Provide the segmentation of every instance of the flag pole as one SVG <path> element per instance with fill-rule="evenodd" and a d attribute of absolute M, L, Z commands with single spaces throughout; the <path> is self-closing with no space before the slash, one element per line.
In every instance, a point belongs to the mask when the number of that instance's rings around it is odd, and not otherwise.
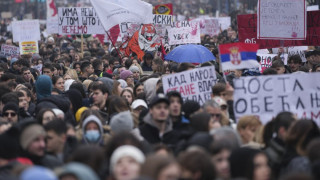
<path fill-rule="evenodd" d="M 84 41 L 83 34 L 81 34 L 81 53 L 83 57 L 83 50 L 84 52 L 83 43 Z"/>
<path fill-rule="evenodd" d="M 107 30 L 106 33 L 113 46 L 114 47 L 115 47 L 117 53 L 120 58 L 121 63 L 122 62 L 122 58 L 120 53 L 115 45 L 115 44 L 109 34 Z"/>

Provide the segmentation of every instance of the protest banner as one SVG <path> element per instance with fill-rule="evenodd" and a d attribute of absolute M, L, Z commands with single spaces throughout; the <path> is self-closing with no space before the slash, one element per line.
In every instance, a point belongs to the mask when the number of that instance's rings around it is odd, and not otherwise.
<path fill-rule="evenodd" d="M 25 41 L 23 42 L 19 42 L 20 52 L 21 55 L 26 54 L 30 54 L 30 53 L 32 54 L 39 53 L 38 45 L 38 41 Z"/>
<path fill-rule="evenodd" d="M 320 11 L 309 11 L 311 12 L 307 12 L 307 36 L 306 40 L 283 40 L 281 44 L 279 40 L 257 39 L 257 15 L 255 14 L 243 15 L 239 15 L 237 16 L 238 28 L 239 42 L 242 42 L 255 44 L 259 44 L 261 49 L 266 48 L 282 47 L 295 46 L 319 46 L 320 44 Z"/>
<path fill-rule="evenodd" d="M 103 34 L 106 32 L 105 31 L 95 11 L 92 7 L 80 8 L 82 7 L 71 7 L 69 8 L 65 7 L 61 7 L 63 8 L 58 8 L 58 13 L 59 19 L 58 28 L 59 34 Z"/>
<path fill-rule="evenodd" d="M 227 30 L 231 25 L 231 17 L 219 17 L 215 19 L 218 19 L 219 23 L 220 26 L 222 30 Z"/>
<path fill-rule="evenodd" d="M 122 1 L 116 0 L 91 0 L 91 3 L 96 11 L 101 22 L 105 30 L 107 31 L 114 26 L 123 22 L 136 22 L 142 24 L 151 24 L 153 19 L 152 13 L 153 9 L 152 5 L 146 2 L 139 0 L 120 0 Z"/>
<path fill-rule="evenodd" d="M 258 11 L 257 16 L 258 14 L 258 24 L 257 28 L 258 34 L 258 39 L 271 39 L 294 40 L 304 40 L 306 37 L 306 11 L 305 0 L 259 0 L 258 7 L 257 6 Z"/>
<path fill-rule="evenodd" d="M 137 31 L 141 28 L 141 24 L 137 23 L 128 22 L 124 22 L 119 25 L 120 27 L 120 33 L 122 40 L 122 42 L 124 42 L 130 39 L 136 31 Z"/>
<path fill-rule="evenodd" d="M 314 5 L 310 6 L 307 6 L 307 11 L 315 11 L 319 10 L 319 5 Z"/>
<path fill-rule="evenodd" d="M 16 58 L 18 58 L 20 54 L 19 53 L 19 47 L 13 46 L 2 44 L 1 47 L 1 54 L 7 57 Z"/>
<path fill-rule="evenodd" d="M 30 41 L 41 40 L 40 35 L 40 27 L 39 20 L 25 20 L 23 21 L 14 21 L 13 20 L 12 25 L 13 41 L 16 42 L 26 41 Z"/>
<path fill-rule="evenodd" d="M 305 53 L 308 49 L 308 46 L 295 46 L 293 47 L 288 47 L 288 53 L 289 57 L 297 54 L 300 55 L 300 56 L 302 60 L 302 62 L 306 62 Z"/>
<path fill-rule="evenodd" d="M 172 91 L 178 91 L 181 95 L 184 100 L 192 100 L 197 101 L 201 106 L 206 100 L 211 99 L 212 86 L 213 87 L 217 81 L 217 79 L 214 66 L 210 66 L 208 67 L 204 67 L 173 74 L 162 77 L 163 88 L 165 93 Z"/>
<path fill-rule="evenodd" d="M 306 73 L 304 74 L 272 75 L 271 76 L 243 77 L 234 80 L 234 110 L 236 118 L 237 119 L 244 115 L 255 115 L 260 117 L 261 121 L 265 124 L 279 113 L 285 111 L 289 111 L 297 115 L 298 118 L 309 118 L 315 120 L 318 125 L 320 125 L 320 73 Z"/>
<path fill-rule="evenodd" d="M 198 22 L 182 21 L 178 21 L 174 23 L 174 25 L 168 28 L 168 39 L 169 45 L 185 44 L 192 43 L 200 43 L 200 27 Z"/>
<path fill-rule="evenodd" d="M 173 15 L 173 10 L 172 3 L 170 3 L 166 4 L 156 5 L 154 8 L 154 13 L 157 14 L 169 15 Z"/>
<path fill-rule="evenodd" d="M 153 24 L 158 24 L 169 25 L 173 24 L 173 17 L 174 16 L 170 15 L 154 14 L 153 17 Z"/>

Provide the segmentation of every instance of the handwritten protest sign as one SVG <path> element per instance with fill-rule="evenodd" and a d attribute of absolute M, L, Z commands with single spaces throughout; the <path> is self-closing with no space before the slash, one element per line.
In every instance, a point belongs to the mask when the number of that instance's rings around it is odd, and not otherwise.
<path fill-rule="evenodd" d="M 274 39 L 295 40 L 304 40 L 306 37 L 306 11 L 305 0 L 259 0 L 258 7 L 258 25 L 257 29 L 258 33 L 258 39 Z"/>
<path fill-rule="evenodd" d="M 88 7 L 84 8 L 80 7 L 71 7 L 69 8 L 65 7 L 61 7 L 63 8 L 58 8 L 58 15 L 59 19 L 58 23 L 59 29 L 59 34 L 103 34 L 106 32 L 105 31 L 95 11 L 92 7 Z"/>
<path fill-rule="evenodd" d="M 196 101 L 200 104 L 202 105 L 206 100 L 211 99 L 212 86 L 214 86 L 217 80 L 214 67 L 212 66 L 208 66 L 210 67 L 204 67 L 182 72 L 169 75 L 163 77 L 162 80 L 164 91 L 166 93 L 170 91 L 179 91 L 184 100 L 192 100 Z"/>
<path fill-rule="evenodd" d="M 219 23 L 219 25 L 220 25 L 222 30 L 227 30 L 231 25 L 231 17 L 220 17 L 215 19 L 218 19 Z"/>
<path fill-rule="evenodd" d="M 36 41 L 27 41 L 23 42 L 19 42 L 20 52 L 21 55 L 26 54 L 30 54 L 30 53 L 32 54 L 39 53 L 38 44 L 38 42 Z"/>
<path fill-rule="evenodd" d="M 294 46 L 316 46 L 320 45 L 320 11 L 309 11 L 311 12 L 307 12 L 307 36 L 306 40 L 283 40 L 281 44 L 279 40 L 257 39 L 257 15 L 255 14 L 243 15 L 239 15 L 237 16 L 238 28 L 239 42 L 258 44 L 260 48 L 271 48 L 285 46 L 283 47 Z"/>
<path fill-rule="evenodd" d="M 262 72 L 266 69 L 271 67 L 272 63 L 272 59 L 278 55 L 276 54 L 257 54 L 257 56 L 260 56 L 261 60 L 260 62 L 261 68 L 259 68 L 260 70 L 260 72 Z"/>
<path fill-rule="evenodd" d="M 142 25 L 138 23 L 124 22 L 120 24 L 120 34 L 122 38 L 123 43 L 124 42 L 131 38 L 135 32 L 139 30 L 141 26 Z"/>
<path fill-rule="evenodd" d="M 8 57 L 15 58 L 13 57 L 18 58 L 19 56 L 19 47 L 13 46 L 2 44 L 1 47 L 1 54 L 7 57 Z"/>
<path fill-rule="evenodd" d="M 169 25 L 173 24 L 173 17 L 174 16 L 170 15 L 154 14 L 153 17 L 153 24 L 160 24 Z"/>
<path fill-rule="evenodd" d="M 205 19 L 201 19 L 196 21 L 199 22 L 200 28 L 200 32 L 201 34 L 210 35 L 211 37 L 219 34 L 220 33 L 220 29 L 219 20 L 215 18 L 209 18 Z"/>
<path fill-rule="evenodd" d="M 307 73 L 305 74 L 273 75 L 269 76 L 249 77 L 244 77 L 234 80 L 234 111 L 237 119 L 244 115 L 258 115 L 264 124 L 269 121 L 280 112 L 285 111 L 289 111 L 295 113 L 298 118 L 310 118 L 316 121 L 319 126 L 320 124 L 320 73 Z"/>
<path fill-rule="evenodd" d="M 198 22 L 182 21 L 176 21 L 173 26 L 167 29 L 168 31 L 169 45 L 185 44 L 192 43 L 200 43 L 200 27 Z"/>
<path fill-rule="evenodd" d="M 46 26 L 48 27 L 46 29 L 47 33 L 52 34 L 58 34 L 59 32 L 58 20 L 58 16 L 54 17 L 47 18 Z"/>
<path fill-rule="evenodd" d="M 13 41 L 15 42 L 28 41 L 41 40 L 40 35 L 40 27 L 39 20 L 26 20 L 22 21 L 13 21 L 12 23 Z"/>
<path fill-rule="evenodd" d="M 293 47 L 288 47 L 288 55 L 291 56 L 296 55 L 296 54 L 300 55 L 300 56 L 302 60 L 302 62 L 306 62 L 305 53 L 308 49 L 308 46 L 297 46 Z"/>

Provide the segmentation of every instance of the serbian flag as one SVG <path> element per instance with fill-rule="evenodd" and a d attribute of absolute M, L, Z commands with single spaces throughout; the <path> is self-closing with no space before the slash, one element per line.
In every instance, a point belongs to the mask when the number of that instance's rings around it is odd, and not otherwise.
<path fill-rule="evenodd" d="M 260 66 L 257 60 L 256 59 L 256 55 L 258 48 L 259 50 L 259 45 L 257 44 L 248 44 L 240 42 L 239 43 L 225 44 L 220 45 L 219 47 L 220 57 L 222 69 L 223 71 L 227 70 L 238 69 L 259 68 Z"/>

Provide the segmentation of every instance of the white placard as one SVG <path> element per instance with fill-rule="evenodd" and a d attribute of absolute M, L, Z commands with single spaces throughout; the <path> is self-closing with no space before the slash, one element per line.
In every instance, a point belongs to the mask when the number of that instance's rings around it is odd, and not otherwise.
<path fill-rule="evenodd" d="M 173 23 L 173 16 L 171 15 L 154 14 L 153 14 L 153 24 L 157 24 L 168 25 L 172 25 Z"/>
<path fill-rule="evenodd" d="M 104 28 L 103 27 L 95 11 L 92 7 L 88 7 L 84 8 L 80 7 L 61 7 L 63 8 L 58 8 L 58 18 L 59 16 L 58 25 L 58 30 L 59 34 L 105 34 Z"/>
<path fill-rule="evenodd" d="M 200 31 L 201 29 L 200 33 L 206 35 L 210 35 L 212 37 L 219 34 L 220 32 L 220 27 L 219 20 L 215 18 L 206 18 L 208 19 L 204 19 L 198 20 L 200 27 Z"/>
<path fill-rule="evenodd" d="M 170 27 L 167 29 L 168 31 L 169 45 L 185 44 L 192 43 L 200 43 L 200 27 L 198 22 L 182 21 L 180 22 L 176 22 L 175 21 L 174 26 Z"/>
<path fill-rule="evenodd" d="M 304 40 L 306 37 L 306 16 L 307 18 L 306 11 L 305 0 L 259 0 L 257 18 L 258 18 L 257 33 L 258 39 L 271 39 L 294 40 Z"/>
<path fill-rule="evenodd" d="M 13 41 L 15 42 L 41 40 L 40 35 L 40 27 L 39 20 L 25 20 L 23 21 L 13 21 L 12 23 Z"/>
<path fill-rule="evenodd" d="M 320 125 L 320 73 L 306 73 L 304 74 L 272 75 L 268 76 L 248 77 L 243 77 L 234 80 L 234 111 L 237 119 L 245 115 L 255 115 L 260 117 L 261 121 L 265 124 L 279 113 L 285 111 L 289 111 L 297 115 L 298 118 L 309 118 L 315 120 L 318 125 Z"/>
<path fill-rule="evenodd" d="M 163 77 L 162 80 L 164 91 L 166 93 L 170 91 L 176 91 L 180 92 L 181 95 L 184 100 L 192 100 L 197 101 L 201 106 L 206 100 L 211 99 L 212 86 L 214 86 L 217 80 L 214 66 L 211 66 L 207 67 L 197 68 L 195 69 L 169 75 Z"/>
<path fill-rule="evenodd" d="M 300 56 L 302 60 L 302 62 L 306 62 L 305 53 L 308 49 L 308 46 L 295 46 L 293 47 L 288 47 L 288 53 L 289 57 L 297 54 L 300 55 Z"/>

